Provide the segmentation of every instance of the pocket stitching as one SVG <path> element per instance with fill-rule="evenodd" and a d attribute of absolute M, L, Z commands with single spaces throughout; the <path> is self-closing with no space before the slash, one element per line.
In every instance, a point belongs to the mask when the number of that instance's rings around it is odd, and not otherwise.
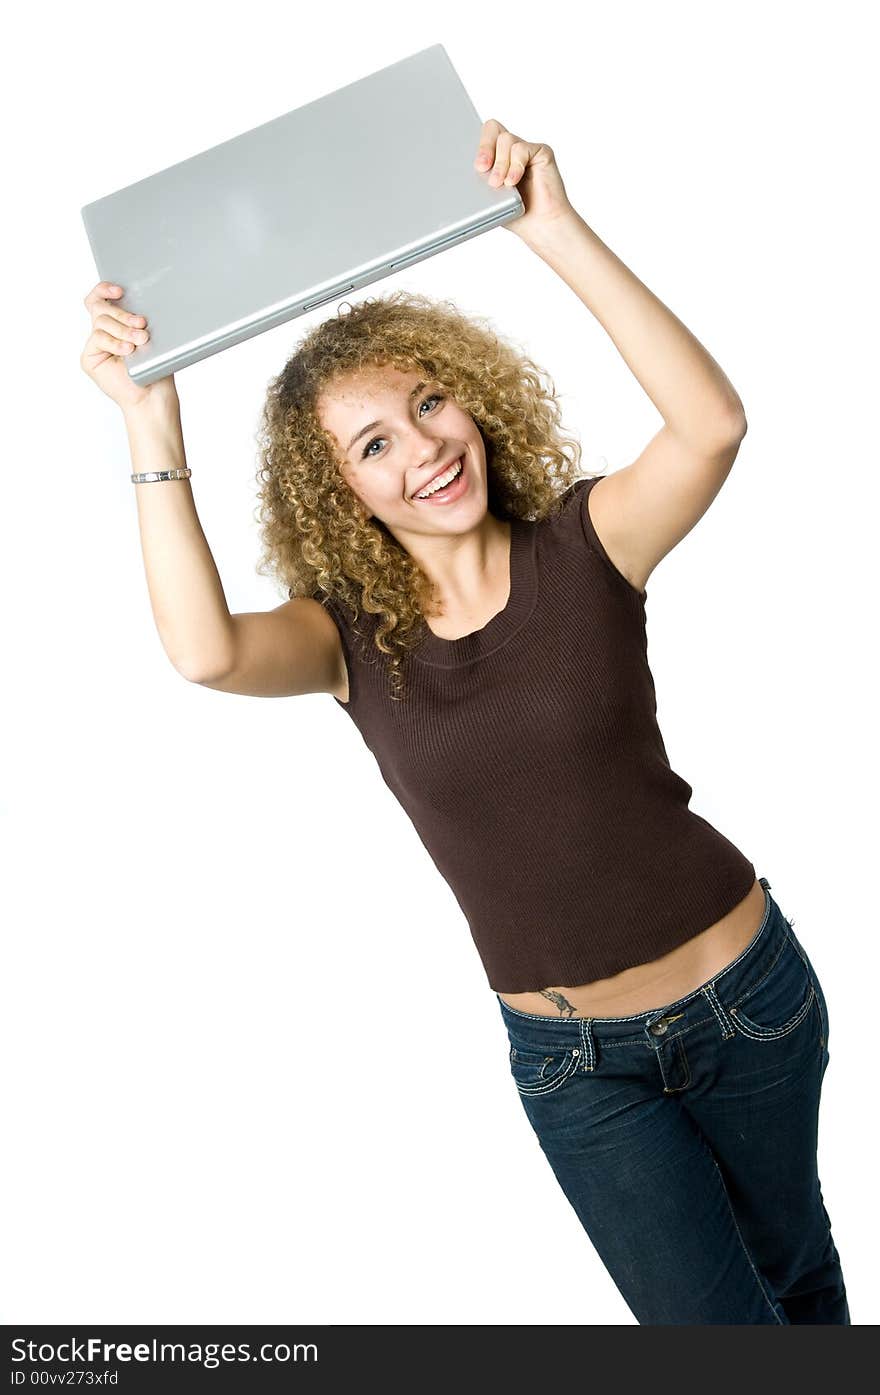
<path fill-rule="evenodd" d="M 736 1025 L 745 1036 L 758 1040 L 775 1039 L 786 1035 L 795 1029 L 808 1013 L 816 997 L 814 985 L 810 982 L 807 998 L 794 1016 L 787 1022 L 776 1028 L 763 1028 L 753 1022 L 736 1008 L 732 1007 L 728 1010 Z"/>
<path fill-rule="evenodd" d="M 566 1082 L 577 1068 L 579 1053 L 577 1047 L 565 1051 L 563 1055 L 563 1063 L 557 1073 L 549 1080 L 529 1085 L 521 1085 L 512 1074 L 513 1083 L 520 1094 L 525 1095 L 536 1095 L 552 1092 Z M 509 1058 L 512 1062 L 516 1048 L 511 1045 L 511 1053 Z M 535 1052 L 536 1056 L 544 1053 Z"/>

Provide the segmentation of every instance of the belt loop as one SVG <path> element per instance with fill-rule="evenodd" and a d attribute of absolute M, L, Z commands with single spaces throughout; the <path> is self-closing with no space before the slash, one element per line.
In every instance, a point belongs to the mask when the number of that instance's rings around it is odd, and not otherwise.
<path fill-rule="evenodd" d="M 705 997 L 711 1008 L 721 1030 L 722 1038 L 726 1039 L 736 1036 L 735 1030 L 725 1009 L 715 991 L 714 980 L 706 984 L 700 990 Z"/>
<path fill-rule="evenodd" d="M 592 1071 L 596 1064 L 596 1052 L 594 1039 L 592 1031 L 592 1019 L 584 1018 L 579 1020 L 584 1053 L 584 1061 L 583 1070 Z"/>

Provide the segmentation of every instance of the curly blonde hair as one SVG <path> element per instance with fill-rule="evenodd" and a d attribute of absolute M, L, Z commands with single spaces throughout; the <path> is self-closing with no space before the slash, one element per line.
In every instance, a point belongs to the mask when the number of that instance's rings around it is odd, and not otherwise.
<path fill-rule="evenodd" d="M 530 358 L 499 338 L 487 320 L 468 318 L 450 301 L 435 302 L 422 295 L 398 290 L 386 296 L 338 306 L 336 317 L 318 324 L 307 334 L 269 388 L 259 426 L 258 514 L 262 551 L 256 571 L 276 578 L 292 597 L 336 600 L 357 619 L 361 609 L 379 618 L 374 628 L 374 649 L 387 656 L 393 697 L 401 696 L 403 657 L 425 633 L 425 613 L 434 602 L 434 589 L 427 575 L 379 519 L 371 517 L 340 473 L 339 446 L 318 420 L 317 401 L 337 378 L 386 366 L 422 373 L 470 414 L 482 436 L 486 450 L 489 512 L 499 518 L 540 519 L 551 514 L 560 495 L 578 476 L 581 448 L 575 439 L 561 434 L 557 394 L 549 378 Z"/>

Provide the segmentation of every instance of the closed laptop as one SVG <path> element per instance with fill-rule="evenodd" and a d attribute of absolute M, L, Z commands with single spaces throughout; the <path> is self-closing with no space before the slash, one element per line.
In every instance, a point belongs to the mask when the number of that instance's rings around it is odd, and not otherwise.
<path fill-rule="evenodd" d="M 100 278 L 125 287 L 124 307 L 146 315 L 152 338 L 125 359 L 131 378 L 143 386 L 520 216 L 525 209 L 517 189 L 492 189 L 473 164 L 483 124 L 442 44 L 436 44 L 357 81 L 82 207 L 81 212 Z"/>

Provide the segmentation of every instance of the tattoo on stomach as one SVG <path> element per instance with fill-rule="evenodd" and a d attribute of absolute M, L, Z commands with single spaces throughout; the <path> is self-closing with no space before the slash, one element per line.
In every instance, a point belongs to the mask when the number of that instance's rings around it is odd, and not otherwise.
<path fill-rule="evenodd" d="M 572 1016 L 577 1010 L 561 992 L 548 988 L 543 990 L 539 990 L 540 994 L 557 1007 L 561 1015 L 565 1015 Z"/>

